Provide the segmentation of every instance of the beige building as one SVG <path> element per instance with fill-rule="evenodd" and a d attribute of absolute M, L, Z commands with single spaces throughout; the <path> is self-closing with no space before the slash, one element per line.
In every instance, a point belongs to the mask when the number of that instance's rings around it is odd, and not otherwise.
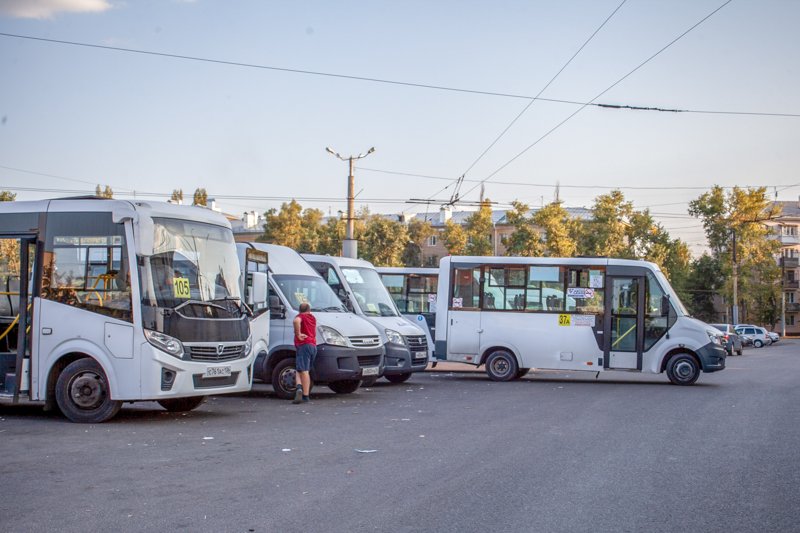
<path fill-rule="evenodd" d="M 780 208 L 779 218 L 770 224 L 781 244 L 780 254 L 778 261 L 782 268 L 782 289 L 785 308 L 785 330 L 788 335 L 800 335 L 800 201 L 782 201 L 774 203 Z M 781 331 L 781 325 L 778 325 L 777 331 Z"/>

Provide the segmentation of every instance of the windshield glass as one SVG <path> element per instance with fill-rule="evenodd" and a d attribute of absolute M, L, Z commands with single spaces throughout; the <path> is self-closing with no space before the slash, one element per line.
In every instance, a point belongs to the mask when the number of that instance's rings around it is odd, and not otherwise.
<path fill-rule="evenodd" d="M 319 277 L 309 276 L 274 275 L 273 279 L 293 309 L 298 310 L 300 304 L 306 302 L 310 304 L 312 311 L 321 312 L 346 312 L 340 300 L 327 283 Z"/>
<path fill-rule="evenodd" d="M 368 268 L 350 267 L 341 267 L 342 273 L 353 293 L 359 307 L 364 315 L 373 316 L 399 316 L 392 299 L 376 271 Z"/>
<path fill-rule="evenodd" d="M 677 294 L 671 286 L 665 276 L 660 270 L 656 270 L 655 273 L 660 285 L 670 295 L 670 303 L 677 309 L 679 314 L 685 316 L 690 316 L 688 311 L 683 304 Z"/>
<path fill-rule="evenodd" d="M 145 260 L 141 266 L 142 298 L 146 304 L 159 307 L 174 308 L 190 301 L 209 302 L 229 300 L 236 300 L 240 298 L 239 280 L 240 272 L 234 240 L 230 229 L 206 223 L 154 217 L 154 244 L 153 255 Z"/>

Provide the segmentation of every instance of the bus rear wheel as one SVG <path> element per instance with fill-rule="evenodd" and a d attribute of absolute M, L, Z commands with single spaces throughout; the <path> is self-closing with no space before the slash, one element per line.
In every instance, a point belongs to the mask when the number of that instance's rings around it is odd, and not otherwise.
<path fill-rule="evenodd" d="M 273 370 L 271 378 L 274 391 L 279 398 L 288 400 L 293 398 L 296 387 L 296 369 L 295 358 L 291 357 L 279 361 Z"/>
<path fill-rule="evenodd" d="M 486 372 L 490 379 L 494 381 L 509 381 L 517 377 L 518 370 L 518 365 L 516 359 L 513 354 L 505 350 L 497 350 L 489 355 L 485 363 Z"/>
<path fill-rule="evenodd" d="M 683 354 L 679 353 L 672 356 L 668 361 L 666 369 L 669 380 L 676 385 L 693 385 L 697 380 L 701 371 L 699 364 L 694 357 L 688 354 Z"/>
<path fill-rule="evenodd" d="M 84 423 L 102 423 L 114 417 L 121 408 L 122 402 L 111 399 L 110 390 L 107 378 L 102 368 L 95 360 L 88 358 L 83 358 L 72 362 L 64 368 L 58 377 L 55 390 L 55 399 L 60 410 L 71 422 Z"/>
<path fill-rule="evenodd" d="M 349 394 L 355 392 L 359 387 L 361 383 L 360 380 L 343 380 L 329 383 L 328 386 L 332 391 L 338 394 Z"/>
<path fill-rule="evenodd" d="M 195 397 L 191 397 L 159 400 L 158 403 L 165 409 L 170 412 L 175 412 L 175 413 L 192 411 L 194 409 L 200 406 L 205 401 L 206 397 L 204 396 L 199 396 Z"/>

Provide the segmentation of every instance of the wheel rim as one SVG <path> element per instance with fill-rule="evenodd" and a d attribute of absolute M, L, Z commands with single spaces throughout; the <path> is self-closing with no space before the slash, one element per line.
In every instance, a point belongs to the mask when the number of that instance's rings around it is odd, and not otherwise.
<path fill-rule="evenodd" d="M 683 360 L 679 362 L 675 366 L 675 375 L 682 381 L 686 381 L 691 380 L 693 376 L 695 371 L 694 366 L 688 361 Z"/>
<path fill-rule="evenodd" d="M 296 369 L 292 367 L 288 367 L 283 369 L 279 376 L 279 383 L 282 388 L 286 391 L 293 390 L 296 386 Z"/>
<path fill-rule="evenodd" d="M 83 372 L 73 377 L 69 384 L 69 395 L 72 402 L 80 409 L 89 410 L 95 409 L 101 405 L 105 400 L 107 396 L 106 384 L 102 376 L 94 372 Z"/>
<path fill-rule="evenodd" d="M 508 360 L 503 357 L 498 357 L 492 361 L 491 367 L 493 372 L 494 373 L 499 376 L 503 376 L 508 374 L 511 365 Z"/>

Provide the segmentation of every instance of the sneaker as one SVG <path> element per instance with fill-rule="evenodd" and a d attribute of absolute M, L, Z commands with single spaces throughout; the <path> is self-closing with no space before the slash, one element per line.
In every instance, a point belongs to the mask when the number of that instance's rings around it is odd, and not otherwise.
<path fill-rule="evenodd" d="M 308 396 L 303 396 L 302 398 L 302 402 L 305 403 L 310 403 L 310 397 Z"/>
<path fill-rule="evenodd" d="M 301 403 L 303 396 L 303 392 L 302 387 L 298 387 L 295 391 L 294 398 L 292 404 L 297 404 Z"/>

